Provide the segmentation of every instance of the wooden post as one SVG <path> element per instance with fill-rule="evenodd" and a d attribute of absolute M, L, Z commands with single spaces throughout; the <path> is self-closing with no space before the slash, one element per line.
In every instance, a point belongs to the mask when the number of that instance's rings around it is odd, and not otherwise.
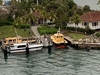
<path fill-rule="evenodd" d="M 52 46 L 48 45 L 48 54 L 51 55 L 51 47 Z"/>
<path fill-rule="evenodd" d="M 7 59 L 8 55 L 7 57 L 7 50 L 6 45 L 4 49 L 3 48 L 4 54 L 4 59 Z"/>
<path fill-rule="evenodd" d="M 30 54 L 29 53 L 29 50 L 28 43 L 26 45 L 26 55 Z"/>
<path fill-rule="evenodd" d="M 85 47 L 87 52 L 90 52 L 90 48 L 87 43 L 86 47 Z"/>

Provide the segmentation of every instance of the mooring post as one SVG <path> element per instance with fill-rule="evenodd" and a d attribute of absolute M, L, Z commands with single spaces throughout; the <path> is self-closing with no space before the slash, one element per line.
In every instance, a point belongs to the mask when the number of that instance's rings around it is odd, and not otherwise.
<path fill-rule="evenodd" d="M 48 45 L 48 54 L 51 55 L 51 47 L 52 46 Z"/>
<path fill-rule="evenodd" d="M 51 51 L 50 40 L 48 40 L 48 54 L 51 55 Z"/>
<path fill-rule="evenodd" d="M 29 53 L 29 50 L 28 43 L 26 45 L 26 55 L 30 54 Z"/>
<path fill-rule="evenodd" d="M 78 51 L 78 44 L 76 44 L 76 48 Z"/>
<path fill-rule="evenodd" d="M 3 48 L 4 54 L 4 59 L 7 59 L 8 55 L 7 57 L 7 50 L 6 45 L 4 49 Z"/>
<path fill-rule="evenodd" d="M 87 52 L 90 52 L 90 48 L 87 44 L 86 47 L 85 47 Z"/>

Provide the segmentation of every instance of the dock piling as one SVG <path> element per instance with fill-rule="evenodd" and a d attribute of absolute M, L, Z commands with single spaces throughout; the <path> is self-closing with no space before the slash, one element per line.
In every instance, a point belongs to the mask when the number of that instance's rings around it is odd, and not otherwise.
<path fill-rule="evenodd" d="M 7 53 L 7 49 L 5 45 L 5 49 L 3 49 L 4 53 L 4 59 L 7 59 L 8 57 Z"/>
<path fill-rule="evenodd" d="M 29 51 L 28 42 L 26 45 L 26 55 L 29 55 Z"/>
<path fill-rule="evenodd" d="M 51 55 L 51 47 L 52 46 L 48 45 L 48 54 Z"/>
<path fill-rule="evenodd" d="M 88 45 L 85 47 L 87 52 L 91 51 L 90 50 L 90 47 Z"/>

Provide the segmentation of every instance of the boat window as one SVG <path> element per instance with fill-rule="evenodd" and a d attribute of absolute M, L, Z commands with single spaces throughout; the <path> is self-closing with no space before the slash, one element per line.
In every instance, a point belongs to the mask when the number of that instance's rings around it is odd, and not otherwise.
<path fill-rule="evenodd" d="M 5 39 L 4 43 L 8 42 L 6 41 Z"/>
<path fill-rule="evenodd" d="M 22 45 L 18 46 L 18 48 L 25 47 L 27 46 L 25 45 Z"/>
<path fill-rule="evenodd" d="M 11 41 L 13 40 L 9 40 L 9 42 Z"/>
<path fill-rule="evenodd" d="M 16 43 L 16 39 L 14 39 L 13 42 Z"/>
<path fill-rule="evenodd" d="M 11 43 L 12 41 L 13 40 L 9 40 L 8 43 Z"/>

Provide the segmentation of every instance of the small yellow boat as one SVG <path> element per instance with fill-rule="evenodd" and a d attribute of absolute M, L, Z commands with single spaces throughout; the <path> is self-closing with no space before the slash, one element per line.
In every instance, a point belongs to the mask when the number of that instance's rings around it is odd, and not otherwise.
<path fill-rule="evenodd" d="M 67 40 L 64 39 L 65 36 L 64 35 L 59 32 L 61 31 L 58 31 L 58 32 L 51 36 L 51 41 L 52 39 L 53 45 L 57 48 L 62 48 L 60 49 L 67 48 L 68 43 Z"/>

